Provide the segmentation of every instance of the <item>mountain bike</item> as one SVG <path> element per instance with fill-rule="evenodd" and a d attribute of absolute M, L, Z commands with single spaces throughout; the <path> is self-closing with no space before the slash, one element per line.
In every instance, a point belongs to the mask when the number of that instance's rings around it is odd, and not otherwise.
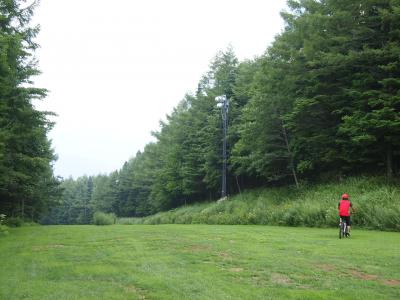
<path fill-rule="evenodd" d="M 348 232 L 347 222 L 345 218 L 341 218 L 340 216 L 339 233 L 339 239 L 349 237 Z"/>

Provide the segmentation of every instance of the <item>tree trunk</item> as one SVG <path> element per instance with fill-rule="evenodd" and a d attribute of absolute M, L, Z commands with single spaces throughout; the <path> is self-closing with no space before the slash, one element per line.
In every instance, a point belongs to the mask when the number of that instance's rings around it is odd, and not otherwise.
<path fill-rule="evenodd" d="M 392 145 L 390 144 L 388 144 L 386 151 L 386 162 L 387 172 L 387 176 L 390 180 L 393 176 L 393 154 Z"/>
<path fill-rule="evenodd" d="M 299 188 L 299 185 L 296 172 L 294 167 L 293 158 L 292 152 L 291 152 L 288 140 L 288 138 L 287 134 L 286 129 L 284 126 L 283 121 L 282 122 L 282 131 L 287 149 L 289 155 L 290 161 L 291 162 L 289 162 L 292 173 L 296 186 L 296 188 Z"/>
<path fill-rule="evenodd" d="M 239 194 L 241 194 L 241 190 L 238 179 L 238 178 L 237 174 L 235 177 L 236 179 L 236 183 L 238 188 Z"/>
<path fill-rule="evenodd" d="M 24 218 L 24 211 L 25 207 L 23 206 L 25 206 L 25 202 L 23 198 L 21 204 L 21 216 L 23 220 Z"/>

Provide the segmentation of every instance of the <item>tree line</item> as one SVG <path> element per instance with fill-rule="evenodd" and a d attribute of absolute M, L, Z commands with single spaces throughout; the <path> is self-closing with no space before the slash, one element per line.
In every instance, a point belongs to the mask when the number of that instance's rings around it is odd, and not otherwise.
<path fill-rule="evenodd" d="M 60 199 L 59 180 L 54 177 L 52 165 L 56 157 L 52 149 L 47 134 L 53 125 L 48 118 L 51 113 L 39 111 L 34 107 L 34 101 L 38 101 L 46 96 L 46 90 L 34 87 L 31 78 L 39 73 L 34 55 L 34 51 L 38 46 L 34 41 L 40 27 L 30 26 L 30 21 L 37 2 L 32 2 L 28 5 L 26 1 L 12 0 L 0 0 L 0 214 L 37 220 L 41 214 Z"/>
<path fill-rule="evenodd" d="M 120 216 L 143 216 L 199 201 L 215 200 L 220 197 L 222 164 L 222 129 L 221 112 L 214 99 L 223 94 L 229 98 L 228 165 L 228 193 L 233 194 L 245 189 L 264 185 L 289 184 L 296 186 L 306 181 L 325 180 L 355 174 L 385 174 L 389 178 L 398 175 L 400 151 L 400 75 L 400 0 L 288 0 L 288 10 L 281 13 L 286 26 L 262 56 L 239 62 L 231 48 L 217 54 L 210 64 L 209 70 L 199 81 L 197 91 L 185 96 L 154 134 L 156 141 L 147 145 L 118 170 L 110 174 L 64 180 L 61 185 L 64 191 L 60 203 L 44 220 L 48 223 L 88 223 L 94 211 L 112 212 Z"/>
<path fill-rule="evenodd" d="M 215 97 L 225 94 L 229 100 L 228 163 L 228 193 L 235 194 L 246 188 L 279 184 L 299 186 L 303 182 L 327 179 L 362 173 L 385 173 L 388 178 L 398 175 L 400 150 L 400 109 L 399 76 L 400 2 L 396 0 L 289 0 L 287 11 L 281 13 L 286 26 L 264 54 L 251 60 L 239 61 L 231 48 L 218 53 L 211 62 L 208 72 L 200 79 L 196 91 L 185 96 L 153 135 L 156 139 L 112 174 L 59 180 L 53 176 L 53 164 L 56 158 L 47 135 L 54 124 L 48 119 L 51 113 L 35 110 L 34 102 L 44 98 L 47 91 L 33 86 L 32 77 L 38 74 L 34 52 L 38 46 L 34 40 L 40 28 L 29 25 L 37 1 L 28 4 L 23 0 L 0 0 L 0 213 L 38 220 L 41 216 L 44 223 L 89 223 L 94 211 L 112 212 L 120 216 L 143 216 L 200 201 L 216 200 L 220 197 L 222 164 L 222 131 L 221 110 L 216 106 Z"/>

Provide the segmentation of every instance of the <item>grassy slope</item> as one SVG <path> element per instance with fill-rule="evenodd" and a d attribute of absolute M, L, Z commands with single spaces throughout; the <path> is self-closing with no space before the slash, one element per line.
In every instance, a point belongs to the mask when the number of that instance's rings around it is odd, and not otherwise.
<path fill-rule="evenodd" d="M 400 299 L 400 233 L 355 230 L 351 239 L 338 240 L 336 229 L 294 228 L 262 226 L 169 225 L 155 226 L 41 226 L 12 229 L 9 236 L 0 237 L 0 299 L 170 299 L 371 299 Z"/>
<path fill-rule="evenodd" d="M 394 182 L 389 184 L 384 178 L 349 178 L 339 183 L 324 184 L 313 186 L 305 186 L 297 190 L 293 188 L 273 188 L 248 191 L 229 199 L 229 201 L 198 204 L 179 208 L 175 210 L 140 219 L 130 218 L 119 219 L 120 224 L 159 224 L 163 223 L 208 224 L 262 224 L 296 226 L 329 227 L 336 227 L 338 222 L 337 211 L 337 204 L 341 194 L 345 192 L 350 194 L 351 200 L 357 209 L 353 219 L 355 226 L 363 228 L 396 231 L 400 231 L 400 186 Z"/>

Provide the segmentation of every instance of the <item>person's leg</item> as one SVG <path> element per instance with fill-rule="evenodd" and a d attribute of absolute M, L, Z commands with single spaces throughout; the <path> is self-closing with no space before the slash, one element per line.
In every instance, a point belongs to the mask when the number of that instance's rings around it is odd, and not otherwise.
<path fill-rule="evenodd" d="M 351 221 L 350 216 L 348 217 L 346 223 L 347 221 L 347 227 L 348 231 L 347 231 L 349 236 L 350 236 L 351 226 Z"/>

